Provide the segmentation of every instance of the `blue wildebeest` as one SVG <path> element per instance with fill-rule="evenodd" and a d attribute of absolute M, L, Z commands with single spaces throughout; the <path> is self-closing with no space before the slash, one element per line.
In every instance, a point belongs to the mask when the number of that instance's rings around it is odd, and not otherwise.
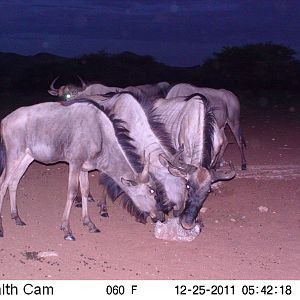
<path fill-rule="evenodd" d="M 244 148 L 246 145 L 242 132 L 240 125 L 240 104 L 238 99 L 236 95 L 229 91 L 224 89 L 220 89 L 204 88 L 194 86 L 190 84 L 182 83 L 174 86 L 170 89 L 166 97 L 168 99 L 180 96 L 185 97 L 190 95 L 194 93 L 200 93 L 204 95 L 209 101 L 211 107 L 214 107 L 214 113 L 216 118 L 216 122 L 220 130 L 224 140 L 222 148 L 219 156 L 222 160 L 225 149 L 228 143 L 224 130 L 227 123 L 230 128 L 234 136 L 239 148 L 242 162 L 241 166 L 242 170 L 246 170 L 247 166 L 246 159 L 244 153 Z"/>
<path fill-rule="evenodd" d="M 189 193 L 185 208 L 181 216 L 181 223 L 184 228 L 189 229 L 193 228 L 199 212 L 210 191 L 211 184 L 220 180 L 227 180 L 231 179 L 235 176 L 235 172 L 232 168 L 229 172 L 219 170 L 215 170 L 214 166 L 223 142 L 212 110 L 209 106 L 208 100 L 202 94 L 196 93 L 184 98 L 185 97 L 172 98 L 168 100 L 164 99 L 159 99 L 154 103 L 155 113 L 159 115 L 162 122 L 166 125 L 166 129 L 171 133 L 173 144 L 177 150 L 184 149 L 182 157 L 179 157 L 175 164 L 180 165 L 180 159 L 182 162 L 182 171 L 188 173 L 187 180 L 188 178 Z"/>
<path fill-rule="evenodd" d="M 170 136 L 166 131 L 164 125 L 158 121 L 150 102 L 148 106 L 140 104 L 134 96 L 128 92 L 121 92 L 103 96 L 90 96 L 85 99 L 81 99 L 66 101 L 66 105 L 70 105 L 77 102 L 84 102 L 95 101 L 107 109 L 117 118 L 125 121 L 129 136 L 133 139 L 132 143 L 135 147 L 138 154 L 150 157 L 149 172 L 159 181 L 163 188 L 165 195 L 169 202 L 174 203 L 174 215 L 179 215 L 183 210 L 187 194 L 185 174 L 182 170 L 182 165 L 178 168 L 174 162 L 178 154 L 172 145 Z M 106 204 L 101 203 L 100 208 L 103 216 L 107 215 Z"/>
<path fill-rule="evenodd" d="M 53 96 L 57 96 L 63 100 L 68 100 L 79 99 L 86 96 L 101 94 L 106 94 L 110 92 L 115 92 L 120 91 L 123 89 L 116 87 L 109 87 L 99 83 L 87 85 L 79 76 L 77 76 L 79 79 L 81 83 L 81 87 L 71 84 L 64 85 L 59 87 L 60 88 L 55 88 L 54 85 L 57 80 L 59 77 L 58 75 L 53 81 L 50 86 L 48 93 Z"/>
<path fill-rule="evenodd" d="M 64 85 L 58 88 L 54 88 L 55 81 L 60 77 L 56 77 L 51 84 L 48 93 L 53 96 L 57 96 L 64 100 L 68 100 L 79 99 L 88 96 L 99 95 L 103 95 L 112 92 L 116 92 L 127 91 L 132 93 L 137 97 L 147 97 L 151 99 L 154 99 L 166 96 L 171 86 L 168 82 L 159 82 L 155 84 L 147 84 L 135 86 L 129 86 L 124 88 L 116 87 L 111 87 L 98 83 L 91 84 L 87 84 L 78 76 L 76 76 L 80 79 L 81 87 L 70 84 Z"/>
<path fill-rule="evenodd" d="M 148 84 L 133 86 L 129 86 L 123 89 L 132 93 L 134 93 L 132 94 L 138 98 L 145 97 L 146 97 L 150 99 L 165 98 L 171 86 L 168 82 L 159 82 L 155 84 Z"/>
<path fill-rule="evenodd" d="M 17 225 L 25 225 L 18 213 L 16 198 L 16 192 L 19 181 L 29 165 L 34 160 L 45 163 L 65 162 L 69 163 L 69 173 L 67 199 L 63 216 L 61 228 L 63 230 L 65 239 L 74 240 L 69 221 L 71 207 L 79 185 L 82 196 L 82 210 L 83 224 L 88 226 L 90 232 L 100 232 L 88 216 L 87 199 L 89 187 L 88 172 L 92 170 L 98 170 L 108 175 L 124 192 L 125 206 L 129 212 L 141 220 L 145 220 L 149 215 L 153 218 L 163 220 L 167 204 L 162 201 L 161 193 L 156 193 L 157 187 L 156 183 L 148 174 L 149 161 L 143 166 L 131 143 L 132 139 L 128 137 L 120 120 L 115 120 L 112 116 L 108 118 L 99 105 L 76 104 L 71 106 L 64 106 L 60 103 L 52 103 L 48 102 L 17 109 L 2 120 L 1 125 L 0 162 L 0 213 L 4 196 L 8 187 L 9 192 L 11 211 L 11 216 L 15 221 Z M 3 236 L 2 220 L 0 217 L 0 236 Z M 140 173 L 136 172 L 136 168 L 141 169 Z"/>
<path fill-rule="evenodd" d="M 99 83 L 95 84 L 91 84 L 89 85 L 84 82 L 81 77 L 77 75 L 77 76 L 81 83 L 81 87 L 73 84 L 69 84 L 63 85 L 56 89 L 54 86 L 59 77 L 58 75 L 52 82 L 48 91 L 50 95 L 58 97 L 62 100 L 68 100 L 79 99 L 86 96 L 101 94 L 106 94 L 110 92 L 116 92 L 122 88 L 110 87 L 103 85 Z M 74 205 L 81 208 L 81 198 L 78 194 L 74 201 Z M 89 192 L 88 199 L 90 202 L 94 202 L 93 196 Z"/>

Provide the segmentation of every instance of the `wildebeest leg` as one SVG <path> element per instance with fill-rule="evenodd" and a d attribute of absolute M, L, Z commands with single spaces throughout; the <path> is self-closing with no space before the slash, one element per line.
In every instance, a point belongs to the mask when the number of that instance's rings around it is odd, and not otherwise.
<path fill-rule="evenodd" d="M 247 168 L 247 162 L 244 153 L 244 148 L 246 144 L 242 132 L 239 122 L 238 124 L 229 122 L 229 126 L 234 136 L 239 148 L 241 156 L 241 168 L 242 170 L 246 170 Z"/>
<path fill-rule="evenodd" d="M 17 188 L 20 180 L 22 176 L 23 175 L 30 164 L 34 159 L 29 155 L 27 154 L 22 160 L 13 174 L 9 184 L 8 185 L 10 199 L 11 213 L 11 218 L 15 220 L 16 225 L 18 225 L 22 226 L 26 225 L 21 219 L 19 216 L 17 205 L 16 194 Z"/>
<path fill-rule="evenodd" d="M 73 202 L 74 206 L 78 208 L 81 208 L 82 206 L 82 197 L 80 191 L 80 187 L 78 187 L 78 192 Z"/>
<path fill-rule="evenodd" d="M 107 208 L 107 198 L 108 196 L 107 191 L 105 186 L 103 184 L 103 188 L 101 200 L 100 200 L 98 205 L 100 208 L 100 212 L 99 210 L 100 216 L 105 217 L 109 217 L 108 211 Z"/>
<path fill-rule="evenodd" d="M 88 195 L 88 202 L 95 202 L 95 201 L 91 193 L 90 192 L 89 190 Z"/>
<path fill-rule="evenodd" d="M 215 161 L 212 165 L 212 168 L 218 169 L 219 168 L 223 165 L 221 164 L 225 162 L 224 157 L 224 153 L 226 149 L 228 144 L 228 140 L 226 136 L 223 128 L 222 130 L 221 128 L 223 142 L 220 150 L 215 159 Z"/>
<path fill-rule="evenodd" d="M 73 202 L 75 207 L 80 208 L 82 207 L 82 198 L 80 190 L 80 187 L 78 187 L 78 193 L 75 198 Z M 88 195 L 88 202 L 95 202 L 94 198 L 93 197 L 90 192 L 89 190 Z"/>
<path fill-rule="evenodd" d="M 88 206 L 87 206 L 89 191 L 89 187 L 88 172 L 81 171 L 79 176 L 80 188 L 81 193 L 82 197 L 82 212 L 83 224 L 88 226 L 90 232 L 100 232 L 100 231 L 91 220 L 88 213 Z"/>
<path fill-rule="evenodd" d="M 6 171 L 5 168 L 0 178 L 0 237 L 3 237 L 3 233 L 2 218 L 2 206 L 5 194 L 6 194 L 7 187 L 8 185 L 6 181 L 5 182 L 6 176 Z"/>
<path fill-rule="evenodd" d="M 23 154 L 13 155 L 16 153 L 8 153 L 6 165 L 2 175 L 1 174 L 1 178 L 0 185 L 1 183 L 0 190 L 0 217 L 1 216 L 3 201 L 6 191 L 12 180 L 15 174 L 18 170 L 18 168 L 26 156 L 27 155 Z M 3 237 L 2 216 L 0 219 L 0 237 Z M 24 171 L 21 175 L 22 176 L 26 169 L 26 167 Z"/>
<path fill-rule="evenodd" d="M 6 182 L 5 184 L 5 174 L 4 172 L 1 177 L 0 194 L 0 237 L 3 237 L 3 233 L 2 218 L 2 206 L 4 197 L 6 193 L 7 187 L 8 186 Z M 5 170 L 3 171 L 5 172 Z"/>
<path fill-rule="evenodd" d="M 72 233 L 69 222 L 69 218 L 72 205 L 73 201 L 77 194 L 79 181 L 79 176 L 80 170 L 79 166 L 77 166 L 70 164 L 69 169 L 68 189 L 67 194 L 67 199 L 63 216 L 61 228 L 64 232 L 64 239 L 67 240 L 75 240 L 75 238 L 72 234 Z"/>

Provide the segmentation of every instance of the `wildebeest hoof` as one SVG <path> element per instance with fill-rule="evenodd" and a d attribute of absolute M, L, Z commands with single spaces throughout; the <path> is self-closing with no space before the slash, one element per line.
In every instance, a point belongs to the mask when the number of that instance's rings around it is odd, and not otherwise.
<path fill-rule="evenodd" d="M 109 214 L 106 212 L 101 212 L 100 215 L 101 217 L 105 217 L 105 218 L 109 217 Z"/>
<path fill-rule="evenodd" d="M 24 222 L 19 218 L 15 218 L 15 221 L 16 225 L 20 226 L 24 226 L 27 224 Z"/>
<path fill-rule="evenodd" d="M 82 206 L 82 198 L 78 195 L 74 198 L 73 203 L 73 205 L 78 208 L 81 208 Z"/>
<path fill-rule="evenodd" d="M 3 231 L 0 231 L 0 238 L 3 237 L 4 237 Z"/>
<path fill-rule="evenodd" d="M 87 225 L 89 229 L 89 232 L 94 233 L 98 233 L 101 231 L 92 223 L 88 224 Z"/>
<path fill-rule="evenodd" d="M 70 241 L 75 241 L 76 240 L 74 236 L 72 234 L 68 234 L 64 236 L 64 239 Z"/>
<path fill-rule="evenodd" d="M 95 202 L 94 198 L 90 195 L 88 197 L 88 202 Z"/>
<path fill-rule="evenodd" d="M 88 226 L 89 232 L 93 233 L 97 233 L 101 231 L 96 227 L 94 223 L 90 221 L 86 222 L 84 222 L 83 225 Z"/>
<path fill-rule="evenodd" d="M 243 170 L 247 170 L 247 164 L 242 164 L 241 169 Z"/>
<path fill-rule="evenodd" d="M 82 203 L 80 202 L 75 202 L 74 200 L 74 206 L 77 208 L 82 208 Z"/>
<path fill-rule="evenodd" d="M 96 228 L 91 228 L 90 227 L 89 232 L 94 233 L 100 233 L 100 230 L 99 229 L 95 227 Z"/>

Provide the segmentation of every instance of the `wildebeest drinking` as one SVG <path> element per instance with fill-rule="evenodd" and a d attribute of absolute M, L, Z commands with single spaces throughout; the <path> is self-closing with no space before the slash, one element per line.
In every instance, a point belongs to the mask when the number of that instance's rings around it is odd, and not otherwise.
<path fill-rule="evenodd" d="M 172 140 L 174 145 L 177 150 L 182 149 L 182 159 L 183 161 L 182 168 L 188 175 L 189 194 L 185 209 L 181 217 L 181 223 L 184 228 L 189 229 L 193 228 L 199 212 L 210 190 L 212 183 L 221 180 L 227 180 L 235 177 L 235 172 L 232 168 L 230 172 L 219 170 L 215 170 L 214 166 L 223 143 L 222 136 L 216 123 L 215 117 L 207 99 L 201 94 L 197 93 L 186 97 L 180 97 L 169 99 L 159 99 L 155 102 L 156 112 L 160 117 L 167 129 L 171 134 Z"/>
<path fill-rule="evenodd" d="M 132 143 L 135 147 L 138 154 L 142 156 L 145 152 L 145 156 L 150 158 L 149 171 L 158 181 L 162 186 L 166 198 L 166 202 L 170 202 L 174 204 L 174 214 L 177 215 L 183 210 L 187 195 L 185 174 L 182 170 L 182 164 L 179 169 L 174 161 L 178 154 L 176 150 L 172 145 L 171 136 L 166 131 L 163 123 L 159 122 L 151 105 L 147 106 L 142 106 L 133 95 L 127 92 L 114 93 L 107 97 L 97 96 L 89 96 L 88 99 L 74 100 L 63 102 L 68 106 L 78 101 L 87 102 L 91 100 L 96 101 L 111 112 L 117 118 L 125 121 L 129 136 L 133 139 Z M 105 209 L 105 206 L 100 209 Z"/>
<path fill-rule="evenodd" d="M 29 165 L 34 160 L 45 163 L 53 163 L 63 161 L 69 163 L 69 173 L 67 199 L 61 227 L 67 240 L 74 240 L 69 221 L 71 207 L 79 185 L 82 195 L 82 211 L 83 223 L 88 226 L 90 233 L 99 231 L 89 217 L 87 205 L 87 199 L 89 187 L 88 178 L 88 171 L 96 169 L 109 175 L 125 193 L 125 200 L 133 202 L 127 202 L 127 209 L 138 218 L 146 219 L 149 215 L 153 218 L 163 219 L 165 204 L 156 192 L 156 186 L 148 172 L 149 160 L 142 166 L 136 154 L 133 161 L 130 145 L 131 140 L 124 133 L 119 123 L 115 124 L 104 114 L 99 105 L 94 106 L 85 104 L 78 104 L 66 107 L 59 103 L 52 103 L 48 102 L 26 107 L 22 107 L 16 110 L 3 119 L 1 123 L 0 164 L 1 177 L 0 202 L 0 212 L 2 207 L 4 196 L 8 187 L 9 192 L 11 209 L 11 216 L 15 221 L 17 225 L 26 225 L 19 216 L 17 207 L 16 192 L 19 181 Z M 140 174 L 134 170 L 133 164 L 140 164 L 143 170 Z M 0 220 L 0 236 L 3 236 L 2 218 Z M 118 131 L 122 131 L 122 140 L 118 139 Z"/>

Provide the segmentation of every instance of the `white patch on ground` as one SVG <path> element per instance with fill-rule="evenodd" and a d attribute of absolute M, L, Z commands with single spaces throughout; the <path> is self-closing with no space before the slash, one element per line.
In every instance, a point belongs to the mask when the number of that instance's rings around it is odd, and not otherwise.
<path fill-rule="evenodd" d="M 263 206 L 259 206 L 258 208 L 259 212 L 264 213 L 268 212 L 268 208 Z"/>
<path fill-rule="evenodd" d="M 269 180 L 276 179 L 280 180 L 289 179 L 296 179 L 300 177 L 300 165 L 250 165 L 247 169 L 242 171 L 238 170 L 237 169 L 237 173 L 236 178 L 253 178 L 258 180 L 262 179 L 263 180 Z"/>
<path fill-rule="evenodd" d="M 208 209 L 207 207 L 202 207 L 200 210 L 201 213 L 206 213 Z"/>
<path fill-rule="evenodd" d="M 211 187 L 211 191 L 215 191 L 220 189 L 223 183 L 220 181 L 217 182 L 212 184 Z"/>
<path fill-rule="evenodd" d="M 38 258 L 50 257 L 57 256 L 58 256 L 58 253 L 54 251 L 46 251 L 42 252 L 39 252 L 37 256 L 38 256 Z"/>
<path fill-rule="evenodd" d="M 200 224 L 196 224 L 196 225 L 193 229 L 189 230 L 185 230 L 181 225 L 179 222 L 179 218 L 172 218 L 165 221 L 167 222 L 162 223 L 158 221 L 155 226 L 155 237 L 158 239 L 166 240 L 171 241 L 182 241 L 189 242 L 193 240 L 200 234 L 201 230 L 201 226 Z"/>

